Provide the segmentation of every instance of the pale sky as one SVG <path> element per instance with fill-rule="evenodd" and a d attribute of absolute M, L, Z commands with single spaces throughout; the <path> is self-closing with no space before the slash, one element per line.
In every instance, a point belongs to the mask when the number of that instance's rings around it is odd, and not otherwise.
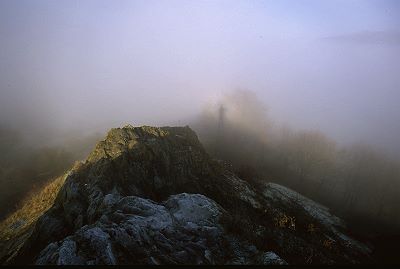
<path fill-rule="evenodd" d="M 88 1 L 0 0 L 0 121 L 29 130 L 66 129 L 104 130 L 127 123 L 136 124 L 160 124 L 183 121 L 199 112 L 204 104 L 226 92 L 239 88 L 252 90 L 267 104 L 271 117 L 277 121 L 303 129 L 319 129 L 343 143 L 362 141 L 400 153 L 400 1 L 370 0 L 343 0 L 207 1 Z"/>

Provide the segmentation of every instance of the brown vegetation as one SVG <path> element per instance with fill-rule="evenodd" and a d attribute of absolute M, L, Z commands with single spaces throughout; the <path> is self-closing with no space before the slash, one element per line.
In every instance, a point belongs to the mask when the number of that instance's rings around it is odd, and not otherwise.
<path fill-rule="evenodd" d="M 28 228 L 46 211 L 52 206 L 55 199 L 65 180 L 65 176 L 63 176 L 58 178 L 51 182 L 43 188 L 43 190 L 38 193 L 32 195 L 28 198 L 24 200 L 24 205 L 9 216 L 2 222 L 0 222 L 0 241 L 7 241 L 11 238 L 18 236 L 27 231 Z"/>

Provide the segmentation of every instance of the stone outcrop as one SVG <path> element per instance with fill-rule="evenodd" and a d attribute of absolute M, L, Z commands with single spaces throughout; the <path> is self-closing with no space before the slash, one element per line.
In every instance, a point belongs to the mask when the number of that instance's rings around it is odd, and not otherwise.
<path fill-rule="evenodd" d="M 328 209 L 280 185 L 267 183 L 260 189 L 241 179 L 207 154 L 201 145 L 195 133 L 188 127 L 127 127 L 112 129 L 104 140 L 99 142 L 87 160 L 77 165 L 65 175 L 65 181 L 50 209 L 35 222 L 24 236 L 22 246 L 1 258 L 2 263 L 21 264 L 321 264 L 347 264 L 368 262 L 371 250 L 364 244 L 351 237 L 344 222 L 330 213 Z M 17 236 L 2 244 L 4 246 L 22 238 Z"/>

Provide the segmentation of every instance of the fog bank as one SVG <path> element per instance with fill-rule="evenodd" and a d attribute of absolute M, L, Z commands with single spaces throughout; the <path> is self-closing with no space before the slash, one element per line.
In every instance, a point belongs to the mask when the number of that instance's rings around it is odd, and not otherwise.
<path fill-rule="evenodd" d="M 306 0 L 297 2 L 289 1 L 167 1 L 16 1 L 4 0 L 0 5 L 0 123 L 18 130 L 27 138 L 45 143 L 66 132 L 90 133 L 129 123 L 136 125 L 146 124 L 151 125 L 180 124 L 199 113 L 204 105 L 237 88 L 249 89 L 257 94 L 260 100 L 269 106 L 270 116 L 279 122 L 300 128 L 321 130 L 341 143 L 365 142 L 379 147 L 395 156 L 400 150 L 400 109 L 398 105 L 400 80 L 398 73 L 400 69 L 399 1 L 316 1 Z"/>

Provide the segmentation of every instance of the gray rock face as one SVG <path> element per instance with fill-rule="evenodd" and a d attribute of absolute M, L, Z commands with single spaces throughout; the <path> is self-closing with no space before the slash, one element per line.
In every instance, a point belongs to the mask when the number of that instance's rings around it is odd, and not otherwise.
<path fill-rule="evenodd" d="M 224 228 L 219 224 L 219 219 L 224 210 L 212 200 L 202 195 L 183 193 L 171 196 L 166 202 L 158 204 L 150 200 L 132 196 L 121 198 L 112 208 L 109 213 L 102 216 L 98 222 L 83 227 L 70 236 L 57 243 L 50 243 L 39 255 L 36 264 L 60 264 L 64 265 L 85 264 L 105 264 L 109 265 L 116 264 L 203 264 L 226 263 L 229 256 L 234 256 L 233 248 L 246 248 L 242 244 L 230 245 L 228 240 L 224 236 Z M 243 263 L 258 263 L 249 256 L 242 255 Z M 254 256 L 262 255 L 254 246 Z"/>
<path fill-rule="evenodd" d="M 264 191 L 264 195 L 273 199 L 280 204 L 285 207 L 292 208 L 296 206 L 302 208 L 302 212 L 307 214 L 317 222 L 332 232 L 336 234 L 340 237 L 346 236 L 343 234 L 341 234 L 339 230 L 346 230 L 346 225 L 344 221 L 336 216 L 332 214 L 328 208 L 313 201 L 290 189 L 279 185 L 278 184 L 268 183 Z M 367 248 L 365 251 L 368 252 Z"/>
<path fill-rule="evenodd" d="M 71 240 L 70 238 L 66 238 L 61 244 L 55 243 L 50 244 L 43 250 L 41 255 L 36 262 L 37 265 L 44 265 L 49 264 L 50 259 L 54 264 L 59 265 L 84 265 L 84 260 L 76 254 L 77 248 L 75 241 Z"/>
<path fill-rule="evenodd" d="M 340 250 L 346 253 L 351 253 L 355 256 L 360 255 L 367 255 L 373 251 L 370 248 L 364 244 L 346 235 L 347 228 L 344 221 L 331 213 L 328 208 L 313 201 L 290 189 L 280 185 L 271 183 L 267 183 L 263 192 L 264 196 L 274 204 L 279 205 L 286 213 L 281 219 L 283 226 L 286 226 L 287 228 L 296 229 L 296 224 L 303 223 L 304 227 L 306 223 L 308 223 L 306 232 L 309 238 L 318 237 L 324 248 L 331 250 L 335 249 Z M 351 262 L 356 262 L 356 260 L 352 260 Z"/>
<path fill-rule="evenodd" d="M 261 260 L 263 265 L 288 265 L 287 262 L 282 259 L 277 255 L 273 252 L 267 252 L 261 255 Z"/>
<path fill-rule="evenodd" d="M 343 221 L 331 214 L 329 210 L 286 188 L 275 184 L 266 184 L 264 189 L 258 189 L 238 177 L 218 162 L 210 158 L 201 145 L 195 133 L 189 127 L 127 127 L 112 129 L 104 140 L 99 143 L 86 161 L 66 174 L 66 180 L 53 205 L 35 224 L 30 235 L 7 262 L 15 264 L 210 264 L 319 264 L 349 264 L 368 261 L 370 250 L 363 244 L 350 237 Z"/>

